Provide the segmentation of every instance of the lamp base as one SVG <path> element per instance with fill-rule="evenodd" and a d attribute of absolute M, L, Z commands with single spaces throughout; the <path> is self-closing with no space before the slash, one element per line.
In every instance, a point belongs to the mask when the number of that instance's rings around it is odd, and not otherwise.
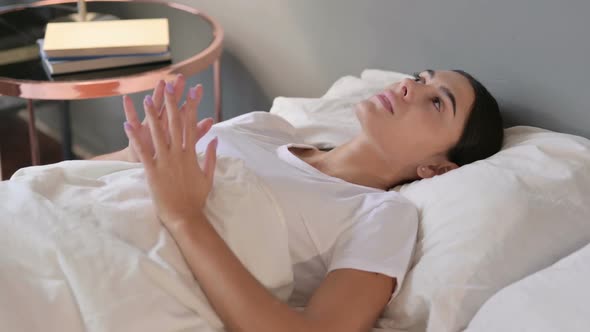
<path fill-rule="evenodd" d="M 76 22 L 89 21 L 87 22 L 94 21 L 105 21 L 120 20 L 120 18 L 110 14 L 104 14 L 93 12 L 88 12 L 86 15 L 85 20 L 83 20 L 80 14 L 76 13 L 61 17 L 55 19 L 50 22 Z"/>

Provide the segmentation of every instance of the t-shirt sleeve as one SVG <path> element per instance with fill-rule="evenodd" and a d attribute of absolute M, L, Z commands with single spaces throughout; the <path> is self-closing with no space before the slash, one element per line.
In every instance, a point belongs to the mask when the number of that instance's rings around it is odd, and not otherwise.
<path fill-rule="evenodd" d="M 418 217 L 416 208 L 408 202 L 386 201 L 370 211 L 342 233 L 336 241 L 329 266 L 328 272 L 338 269 L 347 268 L 379 273 L 396 278 L 397 284 L 395 291 L 390 298 L 389 303 L 399 293 L 413 255 L 416 239 L 418 223 Z"/>
<path fill-rule="evenodd" d="M 196 151 L 200 153 L 205 152 L 208 145 L 213 138 L 219 137 L 219 142 L 218 154 L 225 153 L 246 160 L 250 159 L 249 149 L 244 149 L 240 142 L 255 142 L 260 145 L 267 143 L 273 146 L 277 146 L 289 143 L 298 143 L 303 141 L 299 137 L 295 128 L 284 119 L 277 115 L 271 114 L 267 112 L 249 112 L 216 124 L 196 143 Z M 232 147 L 238 149 L 231 153 L 224 151 L 227 140 L 232 141 Z"/>

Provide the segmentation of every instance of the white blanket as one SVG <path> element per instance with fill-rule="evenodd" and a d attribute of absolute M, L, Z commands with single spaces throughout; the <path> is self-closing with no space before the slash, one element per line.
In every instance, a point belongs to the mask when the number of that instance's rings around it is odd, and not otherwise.
<path fill-rule="evenodd" d="M 0 331 L 7 331 L 211 331 L 222 331 L 222 324 L 194 279 L 175 242 L 155 214 L 144 177 L 144 171 L 140 164 L 102 161 L 70 161 L 53 165 L 27 168 L 16 173 L 11 180 L 0 183 Z M 286 228 L 279 208 L 258 178 L 237 159 L 219 158 L 214 186 L 207 205 L 206 214 L 214 227 L 253 275 L 281 300 L 286 300 L 291 292 L 292 274 L 287 242 Z"/>
<path fill-rule="evenodd" d="M 584 332 L 590 331 L 590 243 L 583 248 L 556 263 L 552 266 L 527 277 L 503 289 L 486 302 L 471 322 L 465 332 L 485 332 L 508 331 L 531 332 L 551 332 L 555 331 Z"/>

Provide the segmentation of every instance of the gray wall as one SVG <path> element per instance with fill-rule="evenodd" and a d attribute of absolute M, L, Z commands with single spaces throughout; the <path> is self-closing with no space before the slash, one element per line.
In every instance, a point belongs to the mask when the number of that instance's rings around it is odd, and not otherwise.
<path fill-rule="evenodd" d="M 188 2 L 215 15 L 228 30 L 227 46 L 239 55 L 259 80 L 267 95 L 317 96 L 337 77 L 347 74 L 357 74 L 364 68 L 371 67 L 410 72 L 425 68 L 462 68 L 480 78 L 498 98 L 510 122 L 537 125 L 552 129 L 590 136 L 590 122 L 585 95 L 589 92 L 586 81 L 590 74 L 588 60 L 590 53 L 590 1 L 584 0 L 456 0 L 434 1 L 368 0 L 313 0 L 233 1 L 222 7 L 217 0 L 193 0 Z M 269 54 L 268 58 L 262 56 L 263 52 Z"/>
<path fill-rule="evenodd" d="M 585 82 L 590 75 L 588 62 L 590 47 L 590 24 L 587 19 L 590 9 L 590 0 L 555 1 L 551 0 L 448 0 L 442 1 L 350 0 L 177 0 L 203 10 L 220 21 L 226 32 L 226 55 L 223 60 L 224 111 L 229 117 L 253 110 L 267 110 L 273 98 L 279 95 L 317 97 L 338 77 L 349 74 L 357 75 L 365 68 L 377 68 L 408 72 L 428 68 L 460 68 L 470 72 L 481 80 L 499 100 L 509 124 L 528 124 L 590 137 L 590 119 L 586 96 L 589 90 Z M 96 152 L 105 152 L 124 145 L 120 101 L 116 99 L 97 102 L 74 102 L 75 139 Z M 211 87 L 210 73 L 204 73 L 193 78 Z M 205 109 L 212 110 L 212 97 L 204 101 Z"/>

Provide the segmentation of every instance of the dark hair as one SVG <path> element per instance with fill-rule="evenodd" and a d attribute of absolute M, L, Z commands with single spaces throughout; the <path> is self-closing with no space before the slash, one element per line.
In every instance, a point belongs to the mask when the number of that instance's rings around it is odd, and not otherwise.
<path fill-rule="evenodd" d="M 475 99 L 470 113 L 461 136 L 458 143 L 448 151 L 447 156 L 450 161 L 460 166 L 479 160 L 484 159 L 496 153 L 501 149 L 504 135 L 502 117 L 496 100 L 482 84 L 469 74 L 461 70 L 453 70 L 468 79 L 475 92 Z"/>

